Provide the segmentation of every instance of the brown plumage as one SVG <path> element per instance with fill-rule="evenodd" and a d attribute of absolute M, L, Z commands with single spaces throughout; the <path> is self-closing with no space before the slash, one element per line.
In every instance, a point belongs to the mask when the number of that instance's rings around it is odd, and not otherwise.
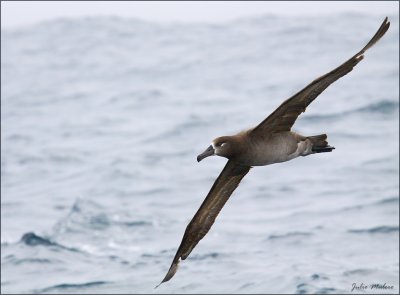
<path fill-rule="evenodd" d="M 331 84 L 348 73 L 363 59 L 365 51 L 371 47 L 385 34 L 391 24 L 386 17 L 382 24 L 376 33 L 363 49 L 337 68 L 318 78 L 312 82 L 303 89 L 285 101 L 270 115 L 256 127 L 252 131 L 252 135 L 258 135 L 273 132 L 290 131 L 291 128 L 300 114 L 305 111 L 308 105 Z"/>
<path fill-rule="evenodd" d="M 249 171 L 250 167 L 237 164 L 229 159 L 223 170 L 213 185 L 209 193 L 197 212 L 187 227 L 181 243 L 175 256 L 172 264 L 167 274 L 164 279 L 160 284 L 171 279 L 177 270 L 180 259 L 185 260 L 196 245 L 208 232 L 220 211 L 233 192 L 239 184 L 241 180 Z"/>
<path fill-rule="evenodd" d="M 363 49 L 337 68 L 315 80 L 300 91 L 285 101 L 267 118 L 254 128 L 232 136 L 225 136 L 214 139 L 212 143 L 197 159 L 199 161 L 211 155 L 216 155 L 228 158 L 228 162 L 212 187 L 206 198 L 186 228 L 183 238 L 169 270 L 164 279 L 160 284 L 169 280 L 173 277 L 177 270 L 180 260 L 185 260 L 197 244 L 208 232 L 222 208 L 242 179 L 249 171 L 252 166 L 260 166 L 287 161 L 297 157 L 324 152 L 330 152 L 335 148 L 328 145 L 326 134 L 311 136 L 303 136 L 290 130 L 300 114 L 305 111 L 308 105 L 331 84 L 348 73 L 363 59 L 365 51 L 374 45 L 386 32 L 390 25 L 386 17 L 382 24 L 376 33 Z"/>

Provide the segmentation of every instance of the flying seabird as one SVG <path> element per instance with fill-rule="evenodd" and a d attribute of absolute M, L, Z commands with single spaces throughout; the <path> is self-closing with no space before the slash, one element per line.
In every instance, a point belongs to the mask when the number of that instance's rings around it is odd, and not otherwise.
<path fill-rule="evenodd" d="M 306 156 L 317 153 L 330 152 L 335 148 L 327 144 L 327 134 L 312 136 L 304 136 L 290 130 L 299 115 L 304 112 L 309 104 L 331 84 L 351 71 L 363 59 L 365 51 L 374 45 L 386 32 L 391 24 L 386 17 L 379 29 L 366 46 L 344 63 L 335 69 L 313 81 L 303 89 L 285 101 L 271 114 L 267 118 L 254 128 L 244 131 L 232 136 L 224 136 L 214 139 L 209 147 L 196 158 L 198 162 L 207 157 L 215 155 L 227 158 L 228 162 L 216 180 L 206 198 L 186 228 L 183 238 L 167 274 L 160 284 L 170 280 L 176 273 L 180 260 L 185 260 L 197 244 L 209 231 L 220 211 L 240 182 L 253 166 L 261 166 L 288 161 L 300 156 Z"/>

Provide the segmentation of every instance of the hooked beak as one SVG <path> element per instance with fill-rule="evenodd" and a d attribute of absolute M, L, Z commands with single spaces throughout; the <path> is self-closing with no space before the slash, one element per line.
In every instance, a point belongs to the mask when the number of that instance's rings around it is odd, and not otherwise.
<path fill-rule="evenodd" d="M 197 156 L 197 161 L 199 162 L 205 158 L 209 156 L 211 156 L 215 154 L 215 151 L 212 145 L 210 145 L 204 152 Z"/>

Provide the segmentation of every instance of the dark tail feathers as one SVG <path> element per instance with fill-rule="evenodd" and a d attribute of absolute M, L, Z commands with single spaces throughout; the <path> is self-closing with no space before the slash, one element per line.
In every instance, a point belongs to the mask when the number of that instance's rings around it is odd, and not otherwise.
<path fill-rule="evenodd" d="M 329 152 L 336 148 L 333 147 L 328 145 L 328 144 L 327 140 L 326 142 L 327 136 L 326 134 L 323 134 L 319 135 L 306 137 L 313 143 L 312 152 L 316 153 Z"/>

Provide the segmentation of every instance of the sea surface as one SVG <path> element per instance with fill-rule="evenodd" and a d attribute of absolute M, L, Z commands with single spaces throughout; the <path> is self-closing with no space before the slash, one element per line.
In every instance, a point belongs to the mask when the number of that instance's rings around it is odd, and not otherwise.
<path fill-rule="evenodd" d="M 223 209 L 212 229 L 193 251 L 172 280 L 154 289 L 166 274 L 186 227 L 225 164 L 225 158 L 211 157 L 197 164 L 196 157 L 217 136 L 228 135 L 256 125 L 270 114 L 280 103 L 319 76 L 339 65 L 361 49 L 377 30 L 385 16 L 349 13 L 317 17 L 285 17 L 265 15 L 216 24 L 155 23 L 115 17 L 62 19 L 1 31 L 1 293 L 10 293 L 380 293 L 399 293 L 399 14 L 388 15 L 392 25 L 386 35 L 366 53 L 365 58 L 353 71 L 323 92 L 297 121 L 294 130 L 306 135 L 328 134 L 329 143 L 337 148 L 333 152 L 298 158 L 289 162 L 252 169 Z M 371 284 L 386 284 L 394 289 L 371 289 Z M 368 286 L 364 292 L 352 291 L 353 284 Z"/>

